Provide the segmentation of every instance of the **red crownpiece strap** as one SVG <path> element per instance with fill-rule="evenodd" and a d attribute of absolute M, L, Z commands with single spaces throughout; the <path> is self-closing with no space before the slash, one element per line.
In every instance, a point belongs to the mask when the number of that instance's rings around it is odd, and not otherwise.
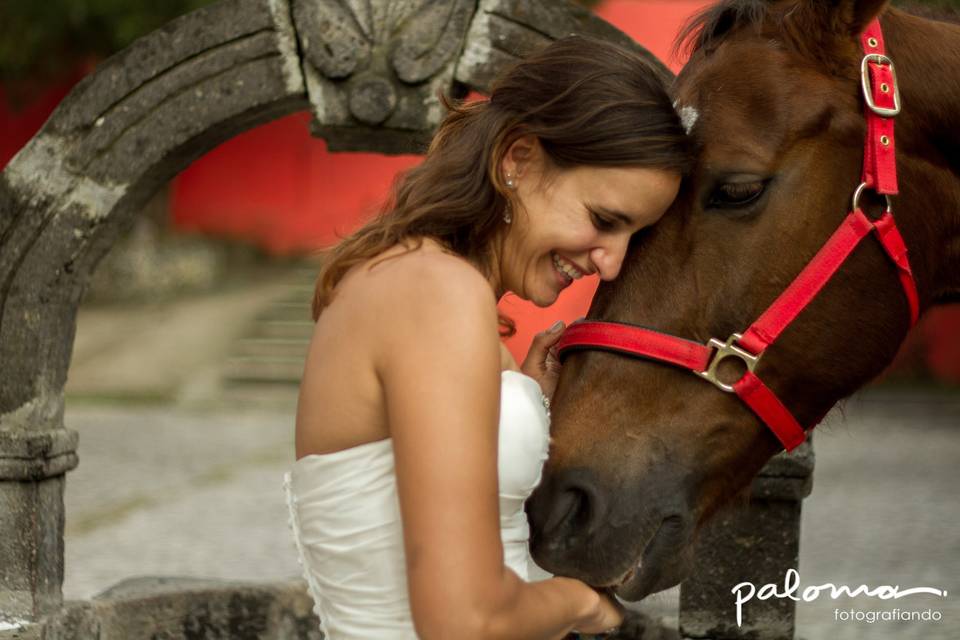
<path fill-rule="evenodd" d="M 899 94 L 893 62 L 886 56 L 883 35 L 879 20 L 875 19 L 862 34 L 861 42 L 865 55 L 861 71 L 864 76 L 864 87 L 865 113 L 867 125 L 862 181 L 878 193 L 890 195 L 898 193 L 894 136 L 894 112 L 899 109 Z"/>

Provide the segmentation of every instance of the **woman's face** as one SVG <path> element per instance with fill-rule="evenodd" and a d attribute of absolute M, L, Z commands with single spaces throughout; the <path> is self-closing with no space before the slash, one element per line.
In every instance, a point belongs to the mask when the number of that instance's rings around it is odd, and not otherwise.
<path fill-rule="evenodd" d="M 535 139 L 521 139 L 511 147 L 503 166 L 505 176 L 511 176 L 514 182 L 512 221 L 506 228 L 498 258 L 501 290 L 511 291 L 541 307 L 552 304 L 562 290 L 584 275 L 598 274 L 602 280 L 612 280 L 620 272 L 631 234 L 658 221 L 677 195 L 681 179 L 678 173 L 660 169 L 637 167 L 603 167 L 585 166 L 563 169 L 552 168 Z"/>

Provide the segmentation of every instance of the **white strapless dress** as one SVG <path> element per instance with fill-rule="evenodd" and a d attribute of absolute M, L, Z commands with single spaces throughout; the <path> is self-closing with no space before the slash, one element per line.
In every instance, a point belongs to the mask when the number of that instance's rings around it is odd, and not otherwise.
<path fill-rule="evenodd" d="M 416 639 L 408 596 L 401 520 L 396 489 L 392 440 L 388 438 L 329 454 L 309 455 L 298 460 L 284 478 L 294 540 L 323 633 L 329 640 L 362 639 L 394 640 Z M 523 579 L 551 577 L 533 563 L 528 549 L 529 527 L 523 505 L 539 482 L 549 446 L 549 418 L 538 383 L 520 372 L 502 371 L 498 464 L 501 529 L 506 564 Z"/>

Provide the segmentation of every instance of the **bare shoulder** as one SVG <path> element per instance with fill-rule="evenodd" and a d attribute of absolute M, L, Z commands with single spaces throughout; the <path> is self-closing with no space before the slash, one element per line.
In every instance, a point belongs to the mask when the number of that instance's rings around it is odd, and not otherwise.
<path fill-rule="evenodd" d="M 469 342 L 480 345 L 487 345 L 496 340 L 498 329 L 496 299 L 490 284 L 478 270 L 463 258 L 448 252 L 436 242 L 425 238 L 421 245 L 413 248 L 397 245 L 352 270 L 341 282 L 333 306 L 340 304 L 344 313 L 351 317 L 354 329 L 362 331 L 377 360 L 376 353 L 397 357 L 409 356 L 412 349 L 423 349 L 426 343 Z"/>
<path fill-rule="evenodd" d="M 495 303 L 490 285 L 480 272 L 463 258 L 445 250 L 432 240 L 425 239 L 419 248 L 406 250 L 397 249 L 389 255 L 374 260 L 370 264 L 367 277 L 372 283 L 392 289 L 399 288 L 404 294 L 425 293 L 431 298 L 437 293 L 464 296 L 477 296 L 483 301 Z"/>
<path fill-rule="evenodd" d="M 419 247 L 411 248 L 398 245 L 369 261 L 350 274 L 349 281 L 344 282 L 344 289 L 350 289 L 350 297 L 362 296 L 371 307 L 389 313 L 391 318 L 398 320 L 397 313 L 401 316 L 412 314 L 416 320 L 424 314 L 453 312 L 459 315 L 463 313 L 476 313 L 484 310 L 495 315 L 496 301 L 489 283 L 480 272 L 463 258 L 448 252 L 433 240 L 425 239 Z"/>

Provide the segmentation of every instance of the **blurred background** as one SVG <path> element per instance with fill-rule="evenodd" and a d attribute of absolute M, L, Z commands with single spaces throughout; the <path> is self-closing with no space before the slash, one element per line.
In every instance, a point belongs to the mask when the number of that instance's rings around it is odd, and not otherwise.
<path fill-rule="evenodd" d="M 287 534 L 279 477 L 290 462 L 296 393 L 311 328 L 309 304 L 322 250 L 375 214 L 398 172 L 417 164 L 419 157 L 327 152 L 325 141 L 308 136 L 308 113 L 299 113 L 248 131 L 206 154 L 162 189 L 99 267 L 80 312 L 67 393 L 67 426 L 81 432 L 80 467 L 67 480 L 67 598 L 87 598 L 126 576 L 152 574 L 265 579 L 287 577 L 299 572 Z M 911 335 L 891 369 L 818 430 L 817 489 L 807 503 L 806 523 L 823 523 L 805 530 L 801 574 L 805 585 L 816 582 L 940 584 L 960 574 L 959 511 L 952 498 L 960 450 L 960 304 L 930 311 Z M 210 0 L 4 0 L 0 5 L 0 169 L 32 137 L 71 87 L 105 58 L 178 15 L 208 4 Z M 684 61 L 673 56 L 673 40 L 687 18 L 712 2 L 701 0 L 603 0 L 584 3 L 679 71 Z M 568 322 L 585 314 L 597 280 L 586 278 L 566 291 L 556 306 L 544 311 L 508 297 L 501 306 L 519 325 L 508 346 L 521 361 L 532 336 L 560 318 Z M 877 627 L 839 626 L 813 603 L 800 605 L 801 636 L 880 637 Z M 907 3 L 926 13 L 958 13 L 960 0 Z M 675 612 L 675 592 L 654 598 L 650 606 L 668 620 Z M 951 628 L 922 628 L 924 638 L 959 637 L 958 609 Z M 915 555 L 904 554 L 905 539 L 924 540 Z M 911 627 L 888 637 L 909 637 L 921 627 Z M 837 539 L 853 540 L 841 549 Z"/>

